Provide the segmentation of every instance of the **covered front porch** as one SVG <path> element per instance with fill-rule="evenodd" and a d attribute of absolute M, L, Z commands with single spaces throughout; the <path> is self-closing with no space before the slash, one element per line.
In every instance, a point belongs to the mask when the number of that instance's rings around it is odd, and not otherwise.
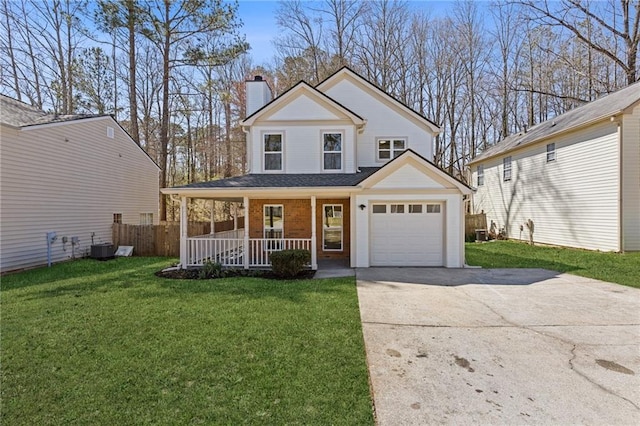
<path fill-rule="evenodd" d="M 308 250 L 311 254 L 311 269 L 318 270 L 318 256 L 322 259 L 349 259 L 348 226 L 343 230 L 343 220 L 348 223 L 350 199 L 331 200 L 325 199 L 318 200 L 316 196 L 307 196 L 303 198 L 298 195 L 294 198 L 273 197 L 258 199 L 247 196 L 232 198 L 205 198 L 211 205 L 212 213 L 217 202 L 230 202 L 234 226 L 232 230 L 216 232 L 213 213 L 211 217 L 211 234 L 187 236 L 187 207 L 191 198 L 181 196 L 180 223 L 181 240 L 180 251 L 180 268 L 200 267 L 209 262 L 214 262 L 226 267 L 245 268 L 271 268 L 270 254 L 281 250 L 296 249 Z"/>

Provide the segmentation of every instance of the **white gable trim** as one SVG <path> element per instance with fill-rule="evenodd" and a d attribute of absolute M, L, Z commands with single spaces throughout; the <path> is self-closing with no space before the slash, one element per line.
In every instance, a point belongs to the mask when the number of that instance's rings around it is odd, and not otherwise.
<path fill-rule="evenodd" d="M 368 92 L 375 97 L 386 103 L 397 110 L 406 117 L 422 126 L 426 126 L 435 136 L 442 132 L 442 129 L 407 106 L 348 68 L 344 67 L 328 78 L 316 86 L 316 89 L 325 92 L 343 80 L 348 79 L 356 83 L 360 87 Z"/>
<path fill-rule="evenodd" d="M 335 114 L 343 117 L 358 126 L 362 127 L 367 122 L 345 107 L 341 105 L 326 95 L 318 91 L 304 82 L 300 82 L 288 91 L 281 95 L 246 119 L 239 123 L 243 126 L 250 126 L 262 119 L 266 119 L 282 108 L 301 96 L 305 95 L 329 111 Z"/>

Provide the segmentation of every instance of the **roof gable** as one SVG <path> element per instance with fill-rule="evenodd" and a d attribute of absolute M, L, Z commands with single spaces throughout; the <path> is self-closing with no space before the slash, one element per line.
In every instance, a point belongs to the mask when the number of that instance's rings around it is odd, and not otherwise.
<path fill-rule="evenodd" d="M 248 126 L 252 125 L 256 122 L 265 120 L 278 121 L 319 120 L 348 120 L 357 125 L 365 124 L 365 120 L 360 116 L 311 86 L 305 82 L 301 81 L 290 89 L 241 122 L 241 125 Z"/>
<path fill-rule="evenodd" d="M 391 161 L 360 183 L 361 187 L 368 189 L 456 189 L 460 191 L 464 194 L 471 194 L 473 191 L 469 186 L 453 177 L 429 161 L 412 150 L 408 149 L 403 154 Z"/>
<path fill-rule="evenodd" d="M 35 107 L 4 95 L 0 95 L 0 122 L 7 125 L 18 128 L 29 126 L 65 122 L 89 118 L 102 117 L 107 115 L 83 114 L 62 115 L 47 113 Z"/>
<path fill-rule="evenodd" d="M 617 115 L 631 112 L 632 108 L 640 103 L 640 82 L 628 86 L 614 93 L 607 95 L 589 103 L 571 110 L 554 118 L 538 124 L 532 127 L 527 131 L 511 135 L 491 147 L 470 161 L 469 165 L 500 155 L 504 155 L 517 149 L 537 143 L 605 120 L 609 120 Z"/>
<path fill-rule="evenodd" d="M 398 100 L 349 68 L 345 66 L 318 84 L 316 88 L 322 92 L 327 93 L 332 88 L 342 82 L 347 81 L 355 85 L 360 89 L 368 93 L 381 102 L 397 111 L 420 126 L 425 127 L 436 135 L 442 131 L 439 126 L 419 113 Z"/>

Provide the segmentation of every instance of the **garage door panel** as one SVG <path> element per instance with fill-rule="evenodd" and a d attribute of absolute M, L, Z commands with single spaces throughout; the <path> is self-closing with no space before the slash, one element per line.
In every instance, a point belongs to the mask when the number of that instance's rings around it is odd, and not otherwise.
<path fill-rule="evenodd" d="M 400 203 L 387 203 L 387 213 L 371 213 L 371 245 L 370 250 L 372 266 L 443 266 L 443 213 L 390 213 L 390 204 L 402 204 Z M 409 212 L 405 205 L 405 212 Z"/>

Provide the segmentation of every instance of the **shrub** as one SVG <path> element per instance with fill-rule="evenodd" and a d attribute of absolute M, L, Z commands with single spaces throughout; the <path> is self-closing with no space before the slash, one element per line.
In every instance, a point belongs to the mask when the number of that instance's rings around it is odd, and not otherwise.
<path fill-rule="evenodd" d="M 207 261 L 203 266 L 198 275 L 200 279 L 204 279 L 223 278 L 223 273 L 222 266 L 220 263 L 209 261 Z"/>
<path fill-rule="evenodd" d="M 283 250 L 269 254 L 273 272 L 278 276 L 284 278 L 293 278 L 304 269 L 311 259 L 311 253 L 307 250 Z"/>

